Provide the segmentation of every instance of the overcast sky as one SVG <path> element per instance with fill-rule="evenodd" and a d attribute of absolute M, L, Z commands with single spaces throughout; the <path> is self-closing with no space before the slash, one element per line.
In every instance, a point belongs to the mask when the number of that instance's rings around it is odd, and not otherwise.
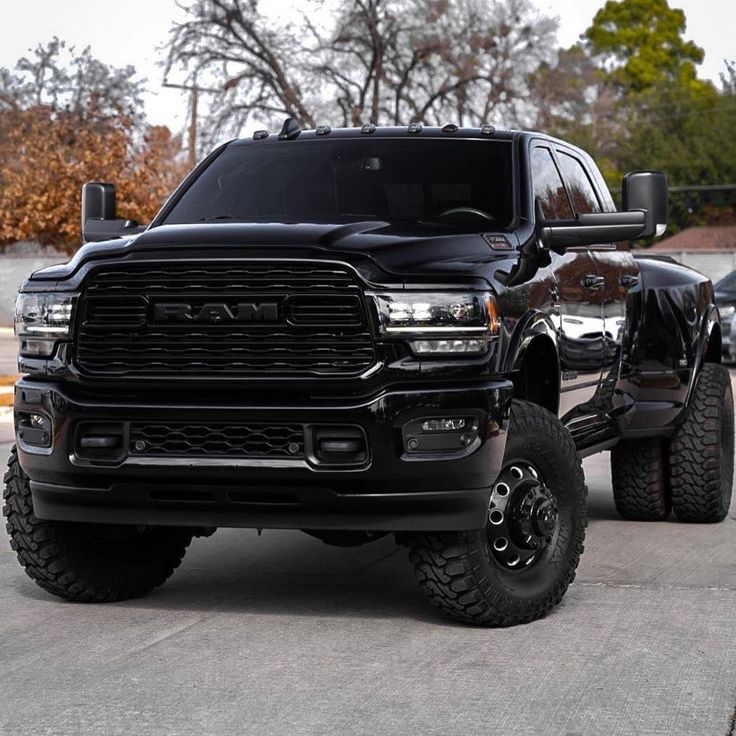
<path fill-rule="evenodd" d="M 100 0 L 0 0 L 0 66 L 10 67 L 31 48 L 55 35 L 78 47 L 91 46 L 93 54 L 105 62 L 118 66 L 133 65 L 148 82 L 149 92 L 146 99 L 146 110 L 149 122 L 166 124 L 176 131 L 183 128 L 188 102 L 181 92 L 161 88 L 162 69 L 158 64 L 164 53 L 161 48 L 165 43 L 172 20 L 180 13 L 174 0 L 125 0 L 119 3 Z M 736 0 L 670 0 L 670 5 L 684 9 L 687 19 L 687 36 L 705 49 L 705 62 L 700 68 L 700 76 L 716 81 L 724 66 L 724 59 L 736 59 Z M 571 45 L 588 26 L 603 0 L 533 0 L 541 10 L 560 19 L 559 41 L 564 46 Z M 300 6 L 299 0 L 269 0 L 262 4 L 272 13 L 284 13 Z"/>

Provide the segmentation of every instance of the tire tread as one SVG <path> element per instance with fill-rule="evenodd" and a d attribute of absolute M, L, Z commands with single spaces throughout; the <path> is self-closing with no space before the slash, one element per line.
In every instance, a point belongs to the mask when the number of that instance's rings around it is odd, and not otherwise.
<path fill-rule="evenodd" d="M 47 592 L 67 600 L 79 602 L 110 602 L 140 597 L 165 582 L 179 565 L 191 540 L 191 533 L 187 530 L 175 528 L 157 530 L 151 560 L 144 573 L 135 573 L 100 555 L 86 554 L 83 540 L 73 535 L 74 524 L 40 520 L 34 515 L 29 482 L 18 461 L 17 450 L 13 446 L 4 476 L 3 511 L 11 547 L 28 576 Z"/>
<path fill-rule="evenodd" d="M 623 519 L 641 521 L 663 521 L 669 516 L 671 509 L 671 502 L 668 490 L 667 471 L 663 441 L 658 439 L 643 439 L 632 441 L 624 441 L 615 446 L 611 453 L 611 470 L 614 501 L 619 514 Z"/>
<path fill-rule="evenodd" d="M 732 493 L 733 471 L 733 460 L 725 455 L 733 449 L 733 400 L 729 371 L 720 364 L 706 363 L 701 370 L 692 395 L 685 420 L 678 430 L 670 446 L 669 466 L 673 508 L 678 520 L 685 522 L 714 523 L 722 521 L 727 515 Z M 724 448 L 721 425 L 722 413 L 725 409 L 730 417 L 730 440 Z"/>

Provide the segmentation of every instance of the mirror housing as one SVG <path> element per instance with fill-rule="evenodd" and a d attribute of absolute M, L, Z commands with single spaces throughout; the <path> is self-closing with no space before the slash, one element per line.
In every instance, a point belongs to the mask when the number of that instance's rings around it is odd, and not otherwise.
<path fill-rule="evenodd" d="M 116 196 L 115 185 L 110 183 L 96 182 L 86 182 L 82 188 L 82 201 L 81 206 L 82 230 L 88 219 L 108 220 L 114 220 L 116 217 Z"/>
<path fill-rule="evenodd" d="M 582 246 L 653 237 L 662 235 L 666 229 L 668 214 L 667 177 L 662 171 L 639 171 L 627 173 L 622 184 L 622 196 L 623 212 L 613 212 L 581 214 L 572 220 L 547 221 L 540 217 L 540 211 L 537 207 L 537 216 L 539 224 L 539 238 L 544 246 L 558 253 L 563 253 L 567 247 Z"/>
<path fill-rule="evenodd" d="M 565 221 L 543 222 L 540 231 L 540 237 L 545 246 L 556 252 L 561 253 L 568 247 L 581 246 L 639 238 L 646 224 L 646 213 L 642 211 L 580 214 L 576 219 Z"/>
<path fill-rule="evenodd" d="M 638 171 L 627 173 L 622 182 L 622 207 L 624 211 L 641 210 L 646 212 L 646 225 L 639 238 L 650 238 L 664 234 L 668 221 L 668 187 L 666 173 L 659 171 Z"/>
<path fill-rule="evenodd" d="M 142 232 L 145 228 L 133 220 L 116 219 L 116 193 L 114 184 L 99 182 L 89 182 L 84 184 L 82 188 L 81 207 L 82 242 L 97 242 Z"/>

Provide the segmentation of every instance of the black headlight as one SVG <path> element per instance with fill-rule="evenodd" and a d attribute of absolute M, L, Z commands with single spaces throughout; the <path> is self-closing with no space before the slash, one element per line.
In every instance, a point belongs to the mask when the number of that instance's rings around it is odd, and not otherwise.
<path fill-rule="evenodd" d="M 499 322 L 495 302 L 490 294 L 469 292 L 457 293 L 408 292 L 376 293 L 372 294 L 378 312 L 380 332 L 384 335 L 406 338 L 414 353 L 418 355 L 478 355 L 487 351 L 489 343 L 499 332 Z"/>
<path fill-rule="evenodd" d="M 20 355 L 27 357 L 50 357 L 54 352 L 57 342 L 70 337 L 73 311 L 78 295 L 66 293 L 20 293 L 16 299 L 15 318 L 15 334 L 18 339 Z"/>

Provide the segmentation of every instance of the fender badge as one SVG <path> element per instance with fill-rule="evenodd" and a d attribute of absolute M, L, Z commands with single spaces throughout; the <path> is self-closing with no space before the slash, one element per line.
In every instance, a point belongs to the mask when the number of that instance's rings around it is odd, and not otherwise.
<path fill-rule="evenodd" d="M 512 247 L 508 240 L 504 235 L 490 234 L 482 234 L 482 237 L 493 250 L 510 250 Z"/>

